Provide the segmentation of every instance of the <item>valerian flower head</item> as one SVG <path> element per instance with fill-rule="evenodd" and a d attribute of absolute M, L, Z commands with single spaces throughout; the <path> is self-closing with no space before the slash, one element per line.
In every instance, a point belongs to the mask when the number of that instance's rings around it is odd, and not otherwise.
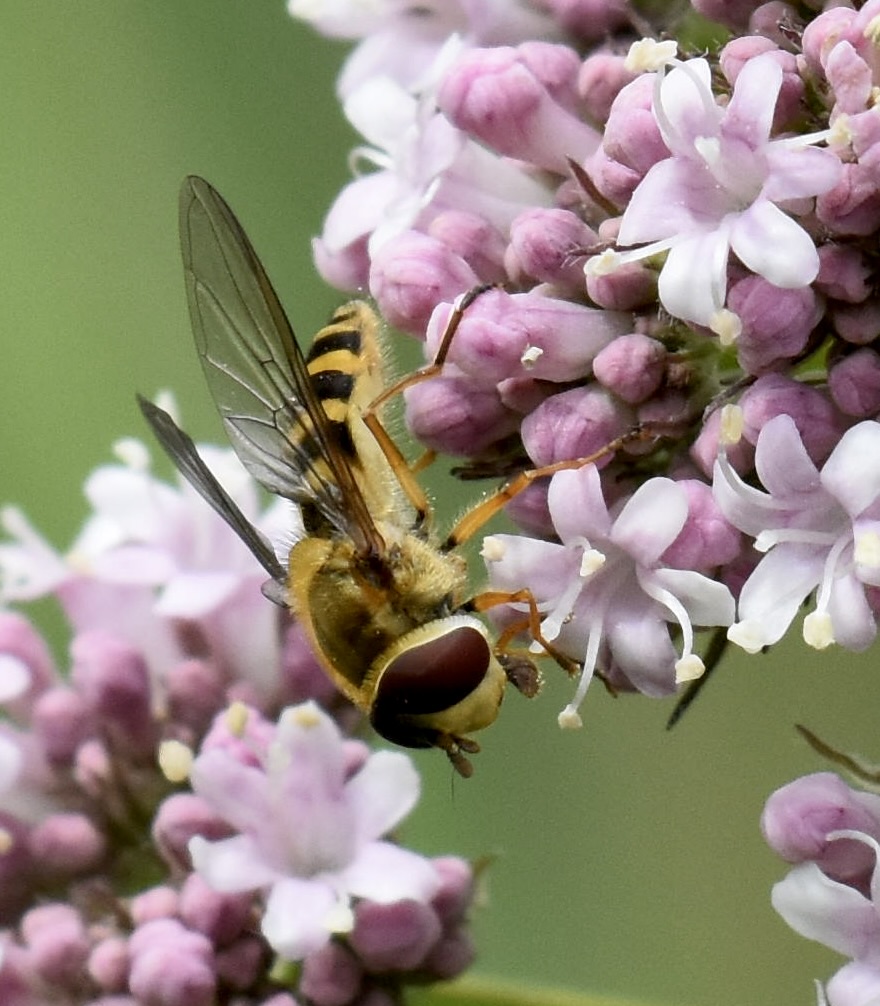
<path fill-rule="evenodd" d="M 782 208 L 787 205 L 829 190 L 840 176 L 841 167 L 837 155 L 810 145 L 825 137 L 770 138 L 775 104 L 784 74 L 773 54 L 762 54 L 748 61 L 739 72 L 728 106 L 719 106 L 711 87 L 711 68 L 705 59 L 691 59 L 656 77 L 652 112 L 670 156 L 654 164 L 634 191 L 621 220 L 617 243 L 624 246 L 652 242 L 635 253 L 624 253 L 619 261 L 667 252 L 658 283 L 662 305 L 674 316 L 722 331 L 730 251 L 749 269 L 779 288 L 807 287 L 816 277 L 820 265 L 812 237 Z"/>
<path fill-rule="evenodd" d="M 262 933 L 282 957 L 296 961 L 324 946 L 334 933 L 348 933 L 354 928 L 353 897 L 385 904 L 404 899 L 426 902 L 437 892 L 440 880 L 428 861 L 381 838 L 411 810 L 419 795 L 419 779 L 408 757 L 398 752 L 374 752 L 356 773 L 347 777 L 344 740 L 334 722 L 312 702 L 286 709 L 279 720 L 276 733 L 259 765 L 244 764 L 225 748 L 210 748 L 198 756 L 191 771 L 192 786 L 238 834 L 216 842 L 196 837 L 189 844 L 195 868 L 216 890 L 231 892 L 268 888 Z"/>
<path fill-rule="evenodd" d="M 766 422 L 758 437 L 755 454 L 755 468 L 764 490 L 747 485 L 729 463 L 723 451 L 717 459 L 713 486 L 716 499 L 727 520 L 753 538 L 755 547 L 764 555 L 742 588 L 738 603 L 738 622 L 729 629 L 729 638 L 752 653 L 781 639 L 806 599 L 816 591 L 815 607 L 804 619 L 804 640 L 818 649 L 836 642 L 852 651 L 867 648 L 876 638 L 875 588 L 880 584 L 880 422 L 864 421 L 846 431 L 820 470 L 808 455 L 793 419 L 785 414 Z"/>
<path fill-rule="evenodd" d="M 560 715 L 560 726 L 580 726 L 578 710 L 594 672 L 600 669 L 612 685 L 654 695 L 671 694 L 678 682 L 699 677 L 704 671 L 701 659 L 693 652 L 694 626 L 727 626 L 734 617 L 734 600 L 727 587 L 692 569 L 676 569 L 664 562 L 664 554 L 679 540 L 689 516 L 688 496 L 682 487 L 668 478 L 653 478 L 641 486 L 627 501 L 609 510 L 603 497 L 598 468 L 592 465 L 555 474 L 549 488 L 548 505 L 559 543 L 540 541 L 509 535 L 493 535 L 485 540 L 483 553 L 493 586 L 500 589 L 529 588 L 542 615 L 541 636 L 564 654 L 584 664 L 575 697 Z M 673 625 L 682 633 L 678 648 L 669 633 Z"/>

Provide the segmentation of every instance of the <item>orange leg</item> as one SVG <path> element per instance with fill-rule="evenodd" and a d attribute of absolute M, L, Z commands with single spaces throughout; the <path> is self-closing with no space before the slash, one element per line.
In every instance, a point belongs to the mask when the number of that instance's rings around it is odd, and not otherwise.
<path fill-rule="evenodd" d="M 538 479 L 552 475 L 559 471 L 580 468 L 618 450 L 626 444 L 647 435 L 641 427 L 636 427 L 616 438 L 591 455 L 575 459 L 566 460 L 524 471 L 515 476 L 495 492 L 466 512 L 453 527 L 442 546 L 444 550 L 450 550 L 468 540 L 508 503 Z"/>
<path fill-rule="evenodd" d="M 547 640 L 543 636 L 541 629 L 541 616 L 535 597 L 529 589 L 525 588 L 515 591 L 485 591 L 476 595 L 464 606 L 468 609 L 481 612 L 503 604 L 526 603 L 529 611 L 524 616 L 507 626 L 502 632 L 496 644 L 496 653 L 506 653 L 512 640 L 522 632 L 527 630 L 535 642 L 570 675 L 578 674 L 581 669 L 580 664 L 563 654 Z"/>

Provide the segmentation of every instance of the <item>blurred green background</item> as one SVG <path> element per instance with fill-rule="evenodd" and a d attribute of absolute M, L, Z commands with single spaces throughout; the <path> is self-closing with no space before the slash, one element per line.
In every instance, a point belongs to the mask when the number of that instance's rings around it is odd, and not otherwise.
<path fill-rule="evenodd" d="M 0 158 L 0 338 L 2 345 L 2 500 L 18 502 L 57 545 L 67 545 L 85 513 L 81 481 L 120 435 L 145 435 L 133 394 L 170 386 L 180 398 L 187 428 L 199 438 L 217 437 L 218 430 L 190 341 L 176 237 L 176 191 L 185 173 L 202 173 L 223 192 L 242 218 L 303 335 L 317 328 L 341 297 L 321 284 L 310 264 L 309 240 L 346 175 L 346 154 L 353 141 L 333 97 L 333 80 L 344 50 L 287 19 L 281 0 L 52 4 L 6 0 L 0 50 L 0 90 L 5 153 Z M 477 919 L 480 975 L 694 1006 L 814 1003 L 813 977 L 828 977 L 841 961 L 792 934 L 769 907 L 769 888 L 785 869 L 762 844 L 757 825 L 764 798 L 796 775 L 825 767 L 792 730 L 803 721 L 831 743 L 877 757 L 874 657 L 815 654 L 796 641 L 771 656 L 727 664 L 674 733 L 663 731 L 670 704 L 608 697 L 595 687 L 585 704 L 583 732 L 562 735 L 555 723 L 570 687 L 551 667 L 547 691 L 532 704 L 511 694 L 498 724 L 485 736 L 474 779 L 459 781 L 436 752 L 417 758 L 424 771 L 424 796 L 405 837 L 428 853 L 494 854 L 486 906 Z"/>

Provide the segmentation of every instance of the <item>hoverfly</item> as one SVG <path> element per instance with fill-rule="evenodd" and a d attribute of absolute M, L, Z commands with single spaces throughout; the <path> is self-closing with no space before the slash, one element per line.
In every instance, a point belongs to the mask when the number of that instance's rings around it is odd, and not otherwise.
<path fill-rule="evenodd" d="M 378 419 L 379 404 L 391 395 L 383 386 L 379 319 L 370 306 L 357 300 L 338 309 L 304 356 L 268 277 L 241 225 L 221 196 L 202 178 L 186 178 L 180 194 L 180 234 L 189 308 L 196 345 L 207 383 L 232 445 L 245 467 L 268 491 L 291 500 L 301 509 L 305 533 L 291 548 L 286 571 L 269 544 L 210 473 L 190 438 L 165 411 L 139 398 L 145 418 L 180 472 L 245 542 L 270 577 L 263 591 L 299 619 L 319 660 L 341 691 L 368 716 L 377 733 L 402 747 L 443 749 L 461 775 L 471 774 L 466 755 L 480 750 L 469 735 L 495 721 L 508 679 L 528 696 L 537 693 L 538 677 L 531 659 L 507 653 L 508 629 L 493 647 L 486 626 L 473 612 L 510 600 L 529 600 L 522 594 L 486 594 L 468 598 L 466 562 L 454 549 L 504 503 L 484 501 L 440 543 L 430 532 L 427 502 L 404 458 Z"/>

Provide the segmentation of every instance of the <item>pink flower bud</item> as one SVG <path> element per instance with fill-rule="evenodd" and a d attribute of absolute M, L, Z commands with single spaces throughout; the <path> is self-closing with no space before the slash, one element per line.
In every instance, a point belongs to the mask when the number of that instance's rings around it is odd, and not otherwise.
<path fill-rule="evenodd" d="M 413 900 L 405 900 L 388 904 L 360 901 L 355 908 L 355 924 L 348 940 L 368 971 L 375 972 L 417 969 L 440 937 L 442 928 L 436 912 L 429 906 Z"/>
<path fill-rule="evenodd" d="M 757 7 L 749 20 L 749 29 L 751 33 L 767 37 L 776 44 L 780 46 L 790 45 L 790 31 L 799 29 L 804 24 L 797 7 L 781 0 L 771 0 Z"/>
<path fill-rule="evenodd" d="M 582 166 L 593 184 L 605 199 L 619 207 L 625 207 L 644 175 L 637 170 L 617 160 L 600 148 L 594 155 L 583 162 Z"/>
<path fill-rule="evenodd" d="M 693 6 L 697 12 L 709 19 L 739 30 L 745 29 L 748 25 L 750 16 L 758 4 L 757 0 L 714 0 L 693 0 Z"/>
<path fill-rule="evenodd" d="M 597 123 L 603 123 L 607 120 L 612 103 L 622 88 L 636 78 L 636 74 L 625 67 L 625 56 L 601 50 L 585 58 L 580 70 L 577 83 L 578 91 L 583 101 L 588 118 Z"/>
<path fill-rule="evenodd" d="M 544 43 L 531 43 L 526 51 L 505 47 L 466 50 L 444 78 L 437 93 L 438 106 L 453 124 L 500 153 L 563 174 L 567 173 L 567 157 L 582 160 L 594 152 L 600 143 L 598 133 L 557 100 L 561 90 L 557 83 L 561 58 L 569 64 L 572 86 L 580 62 L 573 50 Z"/>
<path fill-rule="evenodd" d="M 620 91 L 611 108 L 602 142 L 602 148 L 607 157 L 634 171 L 640 180 L 655 163 L 668 157 L 670 152 L 662 139 L 653 111 L 654 74 L 642 74 Z"/>
<path fill-rule="evenodd" d="M 658 389 L 664 377 L 667 354 L 663 344 L 637 332 L 617 337 L 599 352 L 593 362 L 593 373 L 599 383 L 628 404 L 636 404 L 646 399 Z"/>
<path fill-rule="evenodd" d="M 598 310 L 544 295 L 535 291 L 522 294 L 509 294 L 502 290 L 492 289 L 483 294 L 466 309 L 451 345 L 448 360 L 484 383 L 494 383 L 508 378 L 525 376 L 535 379 L 565 382 L 587 375 L 597 352 L 614 338 L 631 329 L 632 319 L 628 314 Z M 427 335 L 429 349 L 436 350 L 445 330 L 451 307 L 443 303 L 433 314 Z"/>
<path fill-rule="evenodd" d="M 210 942 L 203 936 L 188 930 L 177 921 L 168 919 L 147 923 L 136 930 L 129 941 L 131 956 L 130 989 L 136 998 L 154 1006 L 214 1006 L 216 991 L 216 976 Z"/>
<path fill-rule="evenodd" d="M 514 282 L 522 283 L 525 278 L 547 283 L 560 290 L 578 293 L 583 287 L 582 255 L 584 250 L 596 246 L 599 237 L 577 215 L 569 210 L 535 208 L 524 211 L 511 224 L 510 242 L 505 259 L 507 271 Z"/>
<path fill-rule="evenodd" d="M 176 889 L 167 885 L 157 885 L 134 896 L 131 900 L 129 910 L 133 921 L 138 927 L 157 920 L 164 920 L 176 916 L 179 903 L 179 895 Z"/>
<path fill-rule="evenodd" d="M 157 737 L 156 726 L 152 713 L 149 672 L 146 663 L 140 653 L 131 646 L 100 630 L 81 632 L 71 643 L 72 679 L 102 722 L 102 733 L 130 757 L 145 757 L 153 753 Z"/>
<path fill-rule="evenodd" d="M 96 868 L 106 854 L 107 848 L 105 836 L 85 814 L 71 813 L 52 813 L 34 826 L 29 841 L 31 852 L 41 868 L 53 874 L 74 875 Z"/>
<path fill-rule="evenodd" d="M 782 289 L 755 275 L 750 275 L 732 285 L 728 293 L 727 304 L 741 319 L 742 331 L 737 341 L 737 353 L 740 364 L 747 374 L 759 374 L 774 367 L 782 361 L 793 359 L 805 348 L 811 332 L 822 316 L 822 307 L 811 288 Z"/>
<path fill-rule="evenodd" d="M 299 1006 L 294 997 L 287 993 L 279 993 L 259 1002 L 259 1006 Z"/>
<path fill-rule="evenodd" d="M 837 304 L 833 306 L 830 312 L 831 319 L 835 332 L 845 341 L 855 345 L 864 345 L 874 341 L 880 328 L 880 300 L 872 299 L 861 304 Z"/>
<path fill-rule="evenodd" d="M 694 479 L 678 480 L 677 485 L 684 491 L 688 501 L 688 518 L 678 536 L 662 555 L 661 562 L 673 568 L 706 572 L 729 563 L 739 554 L 741 546 L 741 534 L 723 516 L 715 501 L 710 485 Z"/>
<path fill-rule="evenodd" d="M 10 612 L 0 612 L 0 667 L 3 671 L 0 681 L 4 709 L 14 718 L 27 716 L 34 699 L 56 679 L 54 663 L 46 642 L 26 618 L 18 614 Z M 15 675 L 17 683 L 14 693 L 9 693 L 9 683 L 12 679 L 11 666 L 9 671 L 3 665 L 8 661 L 17 663 L 16 670 L 21 672 L 22 677 Z"/>
<path fill-rule="evenodd" d="M 83 742 L 76 750 L 73 773 L 75 781 L 81 789 L 94 798 L 100 800 L 105 792 L 112 774 L 111 759 L 103 743 L 96 739 L 92 738 Z"/>
<path fill-rule="evenodd" d="M 851 789 L 835 773 L 823 772 L 799 778 L 777 790 L 768 799 L 761 817 L 761 828 L 766 841 L 782 858 L 791 863 L 815 861 L 827 875 L 843 883 L 867 881 L 874 866 L 875 854 L 868 844 L 854 839 L 828 839 L 829 833 L 841 830 L 860 831 L 880 841 L 880 796 Z"/>
<path fill-rule="evenodd" d="M 492 223 L 477 214 L 461 210 L 446 210 L 433 218 L 427 228 L 428 235 L 440 241 L 452 252 L 470 266 L 481 283 L 500 283 L 506 279 L 504 260 L 506 243 L 503 235 Z"/>
<path fill-rule="evenodd" d="M 805 448 L 814 462 L 820 463 L 826 459 L 836 445 L 846 426 L 830 401 L 822 391 L 779 374 L 769 374 L 758 379 L 754 385 L 743 393 L 740 402 L 745 422 L 744 437 L 754 444 L 762 428 L 771 418 L 784 413 L 790 415 L 796 424 Z"/>
<path fill-rule="evenodd" d="M 85 926 L 79 913 L 67 904 L 51 903 L 26 911 L 21 922 L 21 933 L 29 951 L 30 965 L 44 981 L 61 986 L 76 985 L 87 960 L 90 948 Z"/>
<path fill-rule="evenodd" d="M 598 41 L 629 25 L 628 4 L 623 0 L 543 0 L 543 4 L 566 29 L 589 41 Z"/>
<path fill-rule="evenodd" d="M 472 904 L 474 893 L 474 872 L 469 862 L 462 858 L 454 856 L 435 857 L 432 862 L 440 878 L 440 887 L 432 899 L 431 904 L 441 921 L 444 928 L 459 924 L 465 917 Z"/>
<path fill-rule="evenodd" d="M 749 60 L 764 53 L 772 53 L 773 57 L 783 70 L 782 82 L 774 110 L 773 131 L 782 131 L 801 113 L 805 89 L 805 85 L 798 71 L 797 60 L 793 53 L 786 51 L 767 38 L 759 35 L 752 34 L 733 39 L 725 45 L 720 54 L 720 63 L 722 71 L 729 82 L 734 85 L 741 69 Z"/>
<path fill-rule="evenodd" d="M 253 903 L 251 893 L 237 894 L 222 894 L 209 887 L 199 874 L 193 873 L 186 878 L 180 892 L 179 915 L 188 928 L 204 934 L 216 946 L 226 946 L 239 937 L 249 920 Z"/>
<path fill-rule="evenodd" d="M 48 760 L 55 765 L 68 767 L 72 762 L 78 748 L 91 731 L 93 724 L 92 710 L 81 694 L 73 689 L 65 686 L 56 686 L 43 693 L 35 703 L 32 718 L 33 731 L 38 738 Z"/>
<path fill-rule="evenodd" d="M 810 70 L 818 76 L 823 75 L 825 63 L 828 56 L 841 40 L 851 40 L 855 11 L 841 6 L 835 6 L 820 13 L 804 26 L 801 44 L 803 55 Z"/>
<path fill-rule="evenodd" d="M 432 978 L 439 980 L 450 980 L 460 975 L 472 965 L 476 957 L 476 949 L 472 938 L 466 930 L 457 928 L 441 937 L 431 949 L 421 965 L 421 970 Z"/>
<path fill-rule="evenodd" d="M 827 296 L 833 299 L 855 304 L 862 303 L 871 294 L 872 269 L 861 250 L 848 246 L 828 243 L 819 246 L 818 251 L 820 267 L 814 286 Z"/>
<path fill-rule="evenodd" d="M 245 935 L 223 949 L 215 952 L 214 958 L 218 976 L 226 983 L 235 988 L 243 991 L 258 983 L 267 964 L 267 954 L 265 945 L 258 937 Z"/>
<path fill-rule="evenodd" d="M 611 273 L 586 273 L 586 290 L 591 300 L 600 307 L 617 311 L 627 311 L 643 306 L 656 299 L 657 291 L 657 272 L 640 262 L 630 262 L 615 268 Z"/>
<path fill-rule="evenodd" d="M 367 288 L 370 272 L 370 257 L 368 251 L 368 236 L 362 235 L 351 243 L 339 248 L 335 248 L 321 238 L 314 238 L 312 242 L 312 253 L 315 266 L 322 278 L 330 285 L 341 290 L 355 292 Z"/>
<path fill-rule="evenodd" d="M 436 238 L 414 231 L 407 231 L 388 241 L 377 250 L 373 258 L 370 275 L 370 292 L 377 302 L 383 316 L 390 325 L 422 338 L 434 307 L 439 303 L 453 300 L 462 293 L 480 284 L 480 279 L 467 262 Z"/>
<path fill-rule="evenodd" d="M 552 538 L 556 532 L 547 504 L 549 479 L 545 479 L 533 483 L 506 504 L 505 513 L 514 523 L 529 535 L 540 538 Z"/>
<path fill-rule="evenodd" d="M 170 668 L 165 676 L 168 717 L 171 722 L 182 725 L 199 734 L 204 732 L 225 702 L 225 688 L 218 668 L 212 663 L 194 659 L 180 662 Z"/>
<path fill-rule="evenodd" d="M 840 358 L 831 365 L 828 374 L 828 383 L 832 398 L 839 409 L 846 414 L 859 418 L 866 418 L 880 414 L 880 355 L 874 350 L 865 347 Z"/>
<path fill-rule="evenodd" d="M 463 376 L 442 376 L 414 386 L 405 393 L 407 426 L 415 437 L 426 446 L 443 453 L 461 456 L 471 456 L 481 453 L 492 444 L 514 432 L 519 427 L 519 417 L 502 404 L 495 388 L 482 386 L 476 381 Z"/>
<path fill-rule="evenodd" d="M 191 869 L 191 862 L 187 844 L 194 835 L 202 835 L 206 838 L 213 840 L 229 836 L 229 826 L 217 816 L 208 803 L 192 793 L 179 793 L 167 797 L 159 807 L 152 825 L 152 838 L 164 860 L 173 868 Z"/>
<path fill-rule="evenodd" d="M 363 968 L 349 950 L 340 944 L 331 942 L 306 957 L 303 963 L 299 989 L 301 995 L 316 1006 L 343 1006 L 354 1001 L 358 995 L 363 978 Z"/>
<path fill-rule="evenodd" d="M 123 992 L 127 987 L 129 963 L 128 944 L 126 939 L 114 936 L 102 940 L 93 947 L 87 962 L 87 971 L 94 982 L 105 992 Z"/>
<path fill-rule="evenodd" d="M 550 397 L 522 421 L 521 433 L 525 449 L 536 466 L 542 466 L 565 460 L 586 457 L 599 451 L 635 425 L 633 413 L 597 385 L 584 388 L 575 388 Z M 596 465 L 601 467 L 610 460 L 610 456 L 597 458 Z"/>
<path fill-rule="evenodd" d="M 691 459 L 697 467 L 707 478 L 711 478 L 715 461 L 718 457 L 721 416 L 721 409 L 716 409 L 704 421 L 701 429 L 689 452 Z M 754 444 L 742 437 L 738 443 L 726 449 L 727 458 L 734 469 L 740 473 L 745 473 L 753 467 L 754 459 Z"/>
<path fill-rule="evenodd" d="M 816 217 L 835 236 L 866 236 L 873 233 L 880 225 L 880 194 L 877 190 L 876 180 L 871 171 L 866 170 L 858 163 L 842 163 L 840 180 L 832 189 L 816 196 Z"/>

